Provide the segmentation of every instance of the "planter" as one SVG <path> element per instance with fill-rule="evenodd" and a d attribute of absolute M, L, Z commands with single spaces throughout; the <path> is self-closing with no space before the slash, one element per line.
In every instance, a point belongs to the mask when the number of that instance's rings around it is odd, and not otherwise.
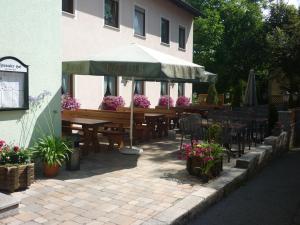
<path fill-rule="evenodd" d="M 52 165 L 51 166 L 46 163 L 44 163 L 44 176 L 50 178 L 57 176 L 57 175 L 59 171 L 60 167 L 58 164 Z"/>
<path fill-rule="evenodd" d="M 9 192 L 13 192 L 20 189 L 25 189 L 29 187 L 34 181 L 34 164 L 32 163 L 33 164 L 20 165 L 8 166 L 2 165 L 4 166 L 0 166 L 0 190 Z"/>
<path fill-rule="evenodd" d="M 219 173 L 223 170 L 222 166 L 223 168 L 222 158 L 218 159 L 214 166 L 213 166 L 207 174 L 204 174 L 201 169 L 203 166 L 203 160 L 198 157 L 189 157 L 187 160 L 187 171 L 188 171 L 190 175 L 198 176 L 202 181 L 207 182 L 208 182 L 208 180 L 218 176 L 221 174 Z"/>

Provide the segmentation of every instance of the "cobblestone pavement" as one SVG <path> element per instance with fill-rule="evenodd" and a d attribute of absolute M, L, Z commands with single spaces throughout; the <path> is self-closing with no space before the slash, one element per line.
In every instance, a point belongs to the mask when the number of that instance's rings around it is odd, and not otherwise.
<path fill-rule="evenodd" d="M 142 223 L 162 211 L 170 207 L 180 200 L 184 198 L 201 187 L 200 181 L 193 177 L 188 175 L 185 169 L 185 162 L 177 159 L 178 141 L 163 140 L 149 145 L 143 145 L 144 151 L 143 155 L 139 156 L 122 155 L 115 150 L 111 151 L 107 150 L 100 153 L 93 153 L 83 159 L 80 171 L 61 171 L 60 175 L 54 179 L 39 179 L 27 190 L 15 193 L 12 195 L 21 200 L 20 213 L 15 216 L 1 220 L 0 224 L 91 224 L 102 224 L 137 225 Z"/>
<path fill-rule="evenodd" d="M 244 186 L 237 190 L 229 196 L 210 208 L 191 223 L 191 225 L 300 225 L 300 171 L 299 167 L 300 163 L 300 149 L 288 153 L 274 161 L 263 171 L 258 176 L 251 180 Z"/>

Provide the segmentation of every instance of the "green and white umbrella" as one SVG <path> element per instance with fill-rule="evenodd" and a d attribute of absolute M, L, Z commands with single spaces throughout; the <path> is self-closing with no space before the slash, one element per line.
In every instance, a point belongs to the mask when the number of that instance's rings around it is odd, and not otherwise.
<path fill-rule="evenodd" d="M 204 72 L 204 67 L 158 51 L 136 44 L 129 44 L 129 45 L 118 47 L 102 54 L 85 59 L 74 60 L 70 61 L 64 61 L 62 65 L 62 74 L 94 75 L 99 76 L 118 76 L 127 77 L 132 80 L 131 116 L 130 133 L 130 147 L 122 150 L 123 153 L 131 154 L 139 154 L 142 150 L 132 147 L 133 135 L 133 107 L 134 87 L 135 79 L 154 81 L 169 81 L 169 82 L 182 80 L 185 81 L 191 81 L 199 79 L 205 80 L 206 76 Z"/>

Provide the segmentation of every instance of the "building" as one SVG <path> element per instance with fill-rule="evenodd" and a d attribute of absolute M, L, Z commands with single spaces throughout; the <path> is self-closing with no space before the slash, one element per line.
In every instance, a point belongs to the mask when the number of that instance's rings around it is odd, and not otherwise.
<path fill-rule="evenodd" d="M 98 55 L 103 52 L 107 52 L 112 48 L 132 43 L 135 43 L 193 62 L 193 20 L 195 16 L 199 16 L 199 12 L 183 1 L 177 0 L 157 0 L 153 1 L 145 0 L 91 0 L 87 1 L 73 0 L 63 0 L 62 5 L 63 57 L 63 61 L 71 61 Z M 73 96 L 79 100 L 83 108 L 97 109 L 105 95 L 120 95 L 124 97 L 127 106 L 130 104 L 131 82 L 124 82 L 121 77 L 115 78 L 114 77 L 73 75 L 72 77 L 68 76 L 63 77 L 63 88 L 65 92 L 72 92 Z M 140 81 L 136 83 L 136 93 L 147 95 L 151 103 L 151 107 L 156 107 L 160 95 L 167 95 L 167 83 L 161 82 L 144 82 Z M 185 84 L 171 83 L 170 94 L 176 101 L 178 95 L 192 96 L 192 84 Z"/>
<path fill-rule="evenodd" d="M 0 22 L 1 20 L 0 39 L 0 138 L 9 143 L 19 144 L 26 147 L 35 137 L 43 132 L 48 132 L 46 118 L 50 116 L 53 117 L 54 132 L 59 135 L 60 133 L 60 117 L 61 57 L 61 0 L 45 0 L 41 1 L 31 0 L 16 0 L 12 1 L 0 1 Z M 32 107 L 28 110 L 30 103 L 29 101 L 30 97 L 45 96 L 44 89 L 51 94 L 41 103 L 40 107 Z M 45 108 L 48 104 L 51 109 Z"/>

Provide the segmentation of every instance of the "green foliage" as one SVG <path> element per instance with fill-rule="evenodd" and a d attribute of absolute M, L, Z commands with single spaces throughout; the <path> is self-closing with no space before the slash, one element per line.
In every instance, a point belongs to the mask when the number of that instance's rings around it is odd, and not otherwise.
<path fill-rule="evenodd" d="M 218 104 L 219 99 L 218 98 L 218 94 L 214 83 L 213 83 L 209 86 L 208 91 L 208 95 L 206 101 L 207 104 Z"/>
<path fill-rule="evenodd" d="M 233 87 L 232 92 L 232 100 L 231 105 L 234 107 L 240 107 L 243 100 L 243 83 L 244 82 L 240 81 Z"/>
<path fill-rule="evenodd" d="M 298 10 L 293 6 L 285 4 L 282 0 L 277 4 L 270 4 L 270 15 L 267 19 L 265 27 L 266 27 L 267 35 L 266 39 L 268 46 L 268 67 L 270 72 L 271 78 L 276 79 L 281 86 L 282 90 L 292 93 L 298 92 L 300 89 L 300 69 L 299 65 L 300 59 L 300 12 L 299 8 Z"/>
<path fill-rule="evenodd" d="M 208 141 L 211 143 L 216 143 L 221 144 L 222 136 L 222 128 L 220 124 L 219 123 L 215 123 L 210 126 L 209 125 L 208 132 Z"/>
<path fill-rule="evenodd" d="M 203 13 L 203 17 L 195 19 L 194 32 L 194 61 L 199 64 L 204 65 L 207 70 L 218 74 L 218 80 L 217 87 L 219 92 L 225 92 L 230 90 L 235 84 L 238 79 L 246 80 L 250 69 L 253 68 L 257 71 L 261 70 L 264 63 L 265 43 L 265 36 L 263 22 L 263 16 L 261 10 L 261 1 L 237 0 L 232 0 L 228 1 L 222 0 L 188 0 L 192 5 L 197 8 Z"/>
<path fill-rule="evenodd" d="M 51 166 L 51 165 L 55 165 L 57 164 L 61 166 L 64 161 L 68 159 L 68 155 L 73 151 L 70 147 L 70 143 L 67 141 L 61 138 L 53 136 L 54 135 L 48 135 L 50 136 L 45 136 L 39 139 L 38 140 L 32 148 L 33 157 L 41 159 L 44 163 L 46 163 Z"/>

